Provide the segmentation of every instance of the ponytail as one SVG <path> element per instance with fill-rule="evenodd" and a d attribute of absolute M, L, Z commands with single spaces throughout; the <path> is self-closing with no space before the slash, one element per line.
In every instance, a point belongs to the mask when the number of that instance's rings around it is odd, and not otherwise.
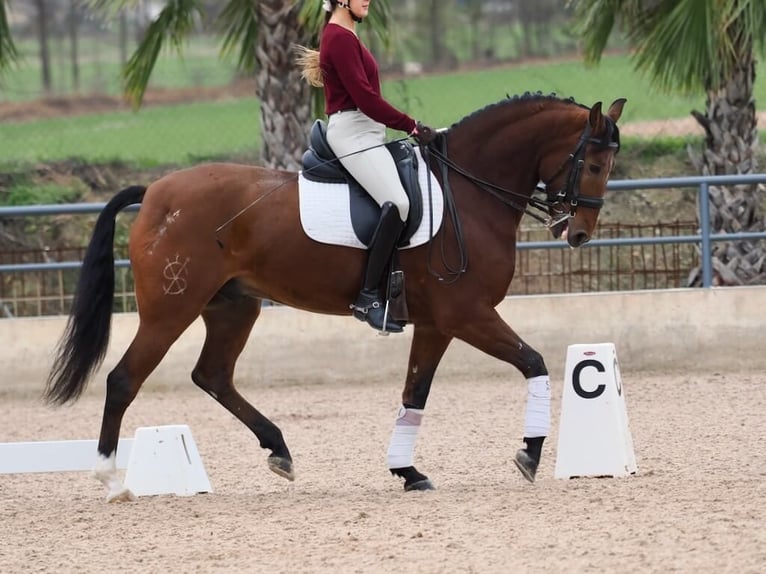
<path fill-rule="evenodd" d="M 322 71 L 320 67 L 319 56 L 319 51 L 305 47 L 306 46 L 296 45 L 295 48 L 297 55 L 296 62 L 302 71 L 302 76 L 311 86 L 319 88 L 323 86 L 323 78 Z"/>

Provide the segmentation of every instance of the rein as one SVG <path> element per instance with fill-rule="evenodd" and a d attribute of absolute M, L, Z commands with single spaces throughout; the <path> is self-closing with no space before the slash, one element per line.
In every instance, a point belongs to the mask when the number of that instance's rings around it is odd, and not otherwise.
<path fill-rule="evenodd" d="M 448 164 L 441 161 L 442 189 L 445 207 L 455 233 L 459 256 L 459 264 L 457 269 L 450 266 L 446 259 L 446 255 L 444 251 L 444 233 L 441 237 L 441 261 L 447 271 L 448 279 L 434 270 L 431 264 L 432 259 L 434 230 L 433 209 L 429 209 L 429 237 L 427 257 L 427 271 L 434 277 L 448 285 L 456 282 L 467 269 L 468 261 L 467 252 L 464 244 L 462 227 L 449 180 Z M 446 137 L 440 138 L 443 151 L 437 151 L 430 145 L 421 145 L 420 147 L 426 167 L 430 172 L 430 154 L 447 158 Z M 432 184 L 430 175 L 427 179 L 429 205 L 433 206 L 432 197 Z"/>
<path fill-rule="evenodd" d="M 447 271 L 447 279 L 431 267 L 433 241 L 429 241 L 427 262 L 428 272 L 447 284 L 455 283 L 467 269 L 468 257 L 464 242 L 462 227 L 449 180 L 449 170 L 454 171 L 507 206 L 531 217 L 550 228 L 574 215 L 578 205 L 599 210 L 603 205 L 603 198 L 580 195 L 579 183 L 584 163 L 585 148 L 588 143 L 604 146 L 620 148 L 617 142 L 605 144 L 602 139 L 592 137 L 591 125 L 587 122 L 574 150 L 562 163 L 547 182 L 540 182 L 533 192 L 546 192 L 548 184 L 556 178 L 571 161 L 572 165 L 564 187 L 556 195 L 554 200 L 546 193 L 546 199 L 540 199 L 514 191 L 485 180 L 469 172 L 448 157 L 446 133 L 439 136 L 440 148 L 433 144 L 419 146 L 426 164 L 430 166 L 430 158 L 432 154 L 439 164 L 442 182 L 445 207 L 454 229 L 458 252 L 459 266 L 453 269 L 447 261 L 444 250 L 444 234 L 441 243 L 441 260 Z M 565 203 L 569 203 L 569 212 L 555 209 Z M 428 177 L 428 196 L 431 203 L 432 191 L 431 181 Z M 433 238 L 433 216 L 431 213 L 429 237 Z M 530 210 L 530 207 L 547 214 L 546 218 Z"/>
<path fill-rule="evenodd" d="M 444 152 L 429 146 L 430 151 L 440 164 L 446 185 L 446 181 L 447 168 L 461 175 L 483 190 L 489 193 L 503 204 L 507 205 L 516 210 L 527 214 L 542 223 L 546 223 L 546 219 L 533 212 L 530 211 L 519 203 L 515 202 L 513 198 L 517 198 L 528 202 L 528 204 L 537 209 L 543 211 L 556 204 L 547 200 L 542 200 L 522 194 L 484 180 L 474 175 L 463 168 L 450 159 L 446 154 L 446 138 L 442 138 L 444 141 Z"/>

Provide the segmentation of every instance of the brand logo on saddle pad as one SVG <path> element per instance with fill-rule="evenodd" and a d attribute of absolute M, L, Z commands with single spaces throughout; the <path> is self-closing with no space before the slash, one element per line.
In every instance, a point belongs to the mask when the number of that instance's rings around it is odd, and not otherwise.
<path fill-rule="evenodd" d="M 300 218 L 303 229 L 309 237 L 318 242 L 366 249 L 365 244 L 356 236 L 351 219 L 351 203 L 348 184 L 339 183 L 325 183 L 309 181 L 299 172 L 299 190 Z M 440 229 L 443 213 L 443 199 L 441 187 L 435 177 L 428 170 L 417 149 L 418 158 L 418 179 L 422 196 L 423 215 L 420 225 L 405 248 L 411 248 L 425 243 Z M 428 179 L 429 174 L 431 181 L 431 192 L 429 198 Z"/>

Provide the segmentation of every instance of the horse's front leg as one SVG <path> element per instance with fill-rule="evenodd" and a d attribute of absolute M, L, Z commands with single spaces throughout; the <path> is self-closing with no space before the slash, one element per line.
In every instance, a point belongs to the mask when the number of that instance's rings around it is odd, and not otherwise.
<path fill-rule="evenodd" d="M 502 319 L 494 308 L 480 308 L 469 313 L 474 319 L 454 331 L 455 336 L 477 348 L 497 358 L 512 364 L 526 377 L 528 390 L 524 426 L 524 438 L 525 448 L 517 451 L 514 460 L 517 467 L 528 481 L 534 482 L 541 455 L 543 443 L 550 430 L 550 414 L 551 392 L 548 370 L 541 355 L 522 340 Z"/>
<path fill-rule="evenodd" d="M 416 470 L 413 464 L 414 449 L 433 377 L 437 367 L 452 338 L 439 332 L 432 326 L 415 324 L 405 386 L 402 396 L 402 405 L 399 410 L 391 437 L 387 457 L 389 468 L 392 474 L 404 478 L 404 491 L 419 490 L 431 490 L 435 487 L 426 476 Z"/>

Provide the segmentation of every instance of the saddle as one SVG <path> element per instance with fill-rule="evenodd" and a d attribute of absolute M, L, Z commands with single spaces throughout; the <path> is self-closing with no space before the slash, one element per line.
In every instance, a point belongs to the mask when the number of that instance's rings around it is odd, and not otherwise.
<path fill-rule="evenodd" d="M 308 180 L 323 183 L 343 183 L 348 184 L 351 221 L 354 232 L 362 243 L 368 246 L 380 217 L 381 208 L 375 201 L 342 165 L 326 141 L 326 123 L 318 118 L 312 126 L 309 138 L 309 147 L 302 156 L 303 176 Z M 422 196 L 418 180 L 418 159 L 411 143 L 403 141 L 396 141 L 385 144 L 394 159 L 401 182 L 410 202 L 409 216 L 399 241 L 399 247 L 407 246 L 411 238 L 420 225 L 423 214 Z"/>

